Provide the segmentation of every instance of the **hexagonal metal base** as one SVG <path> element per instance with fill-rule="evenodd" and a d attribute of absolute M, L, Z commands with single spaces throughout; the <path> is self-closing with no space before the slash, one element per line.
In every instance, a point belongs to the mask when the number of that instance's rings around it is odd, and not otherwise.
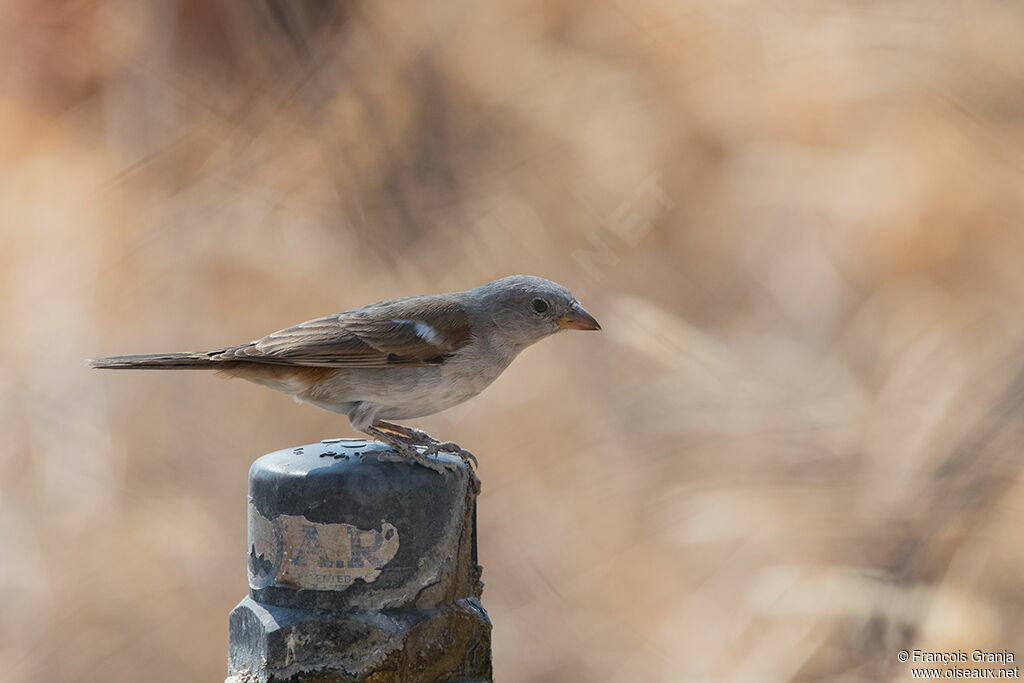
<path fill-rule="evenodd" d="M 418 681 L 491 681 L 490 641 L 491 624 L 486 612 L 474 597 L 438 609 L 340 613 L 326 610 L 314 611 L 263 605 L 247 597 L 231 613 L 230 621 L 229 680 L 233 683 L 284 683 L 372 681 L 376 683 L 406 683 Z"/>

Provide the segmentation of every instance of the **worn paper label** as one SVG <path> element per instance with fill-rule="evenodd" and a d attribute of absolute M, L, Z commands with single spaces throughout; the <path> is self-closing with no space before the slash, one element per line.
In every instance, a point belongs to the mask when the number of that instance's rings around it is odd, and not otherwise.
<path fill-rule="evenodd" d="M 380 530 L 364 530 L 345 523 L 326 524 L 308 521 L 304 516 L 281 515 L 270 521 L 249 504 L 249 584 L 256 589 L 274 585 L 283 587 L 322 590 L 344 590 L 357 579 L 370 583 L 377 579 L 382 569 L 396 555 L 399 545 L 399 535 L 395 526 L 383 520 Z"/>

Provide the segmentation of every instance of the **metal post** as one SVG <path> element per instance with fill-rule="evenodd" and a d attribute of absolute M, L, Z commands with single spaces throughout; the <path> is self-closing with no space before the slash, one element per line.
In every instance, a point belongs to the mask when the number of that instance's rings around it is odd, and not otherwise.
<path fill-rule="evenodd" d="M 229 683 L 334 682 L 491 681 L 491 623 L 480 601 L 482 568 L 477 564 L 475 499 L 467 466 L 454 457 L 461 470 L 441 475 L 416 464 L 379 461 L 373 454 L 388 447 L 361 439 L 339 439 L 268 454 L 254 462 L 249 473 L 248 538 L 249 593 L 230 614 Z"/>

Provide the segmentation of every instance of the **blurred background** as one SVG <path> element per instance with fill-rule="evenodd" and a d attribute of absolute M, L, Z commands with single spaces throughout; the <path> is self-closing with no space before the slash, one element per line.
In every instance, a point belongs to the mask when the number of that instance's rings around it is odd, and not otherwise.
<path fill-rule="evenodd" d="M 507 681 L 902 681 L 910 677 L 896 650 L 1006 649 L 1024 658 L 1024 420 L 1024 205 L 1024 4 L 992 0 L 701 1 L 285 2 L 3 0 L 0 39 L 0 668 L 4 681 L 216 681 L 226 674 L 227 614 L 245 593 L 245 486 L 249 462 L 268 451 L 353 433 L 344 419 L 251 384 L 202 373 L 103 373 L 85 368 L 84 358 L 120 353 L 207 349 L 248 340 L 303 320 L 394 296 L 464 289 L 514 272 L 542 275 L 569 286 L 605 327 L 601 334 L 566 334 L 530 349 L 482 397 L 414 425 L 472 448 L 481 457 L 480 547 L 498 678 Z"/>

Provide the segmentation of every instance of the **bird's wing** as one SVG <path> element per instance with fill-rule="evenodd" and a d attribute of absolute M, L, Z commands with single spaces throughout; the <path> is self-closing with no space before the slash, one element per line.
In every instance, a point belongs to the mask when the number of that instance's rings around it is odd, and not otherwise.
<path fill-rule="evenodd" d="M 467 315 L 458 302 L 447 296 L 425 296 L 381 302 L 363 308 L 308 321 L 273 333 L 254 342 L 226 349 L 217 353 L 215 359 L 304 366 L 376 368 L 441 364 L 450 355 L 469 342 L 472 336 Z"/>

